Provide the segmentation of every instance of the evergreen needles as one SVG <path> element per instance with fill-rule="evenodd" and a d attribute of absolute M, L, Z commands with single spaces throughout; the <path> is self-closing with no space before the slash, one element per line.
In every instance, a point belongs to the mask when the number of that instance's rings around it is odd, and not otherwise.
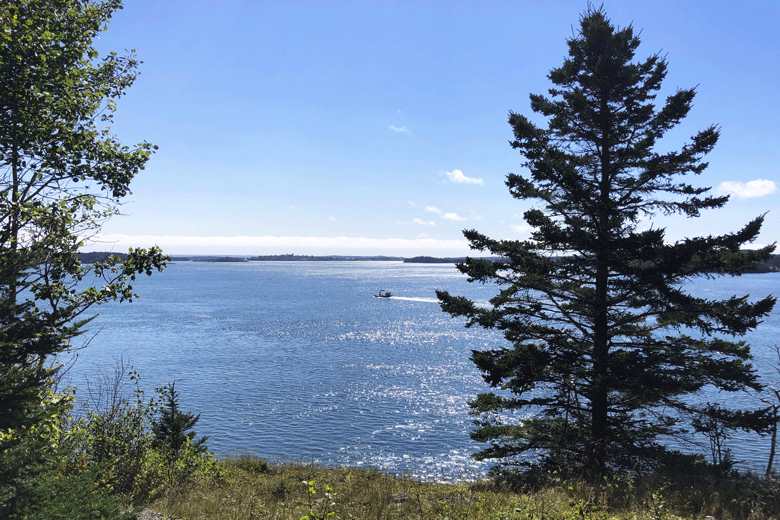
<path fill-rule="evenodd" d="M 696 89 L 679 89 L 656 108 L 655 98 L 667 73 L 667 60 L 656 54 L 643 61 L 634 60 L 640 40 L 631 27 L 617 29 L 600 9 L 589 8 L 580 19 L 579 32 L 568 41 L 569 53 L 562 66 L 551 71 L 549 96 L 531 95 L 531 110 L 549 119 L 547 129 L 512 111 L 508 117 L 515 136 L 510 145 L 525 157 L 529 177 L 509 173 L 506 183 L 514 198 L 537 202 L 523 217 L 535 229 L 529 241 L 493 240 L 472 229 L 464 232 L 473 249 L 503 258 L 498 263 L 469 258 L 458 267 L 474 281 L 496 284 L 500 290 L 487 309 L 443 291 L 438 293 L 444 312 L 468 318 L 467 325 L 502 330 L 510 345 L 499 349 L 473 352 L 472 359 L 494 391 L 480 395 L 470 404 L 478 419 L 473 438 L 489 445 L 475 456 L 479 459 L 493 458 L 532 469 L 597 479 L 614 472 L 647 472 L 684 461 L 689 472 L 702 460 L 672 452 L 666 446 L 667 439 L 696 430 L 711 437 L 723 428 L 765 429 L 767 412 L 732 410 L 725 404 L 699 404 L 689 396 L 708 386 L 726 393 L 761 389 L 747 344 L 739 338 L 756 327 L 775 305 L 773 296 L 753 301 L 742 295 L 718 301 L 687 294 L 684 283 L 697 276 L 737 275 L 770 256 L 774 246 L 746 252 L 741 247 L 757 238 L 764 217 L 757 217 L 735 233 L 666 242 L 664 229 L 646 225 L 655 214 L 698 217 L 703 210 L 721 208 L 729 198 L 708 196 L 709 191 L 682 179 L 703 172 L 707 165 L 702 159 L 717 143 L 719 132 L 714 125 L 696 134 L 677 152 L 655 152 L 659 140 L 688 114 Z M 722 457 L 714 463 L 730 464 Z"/>
<path fill-rule="evenodd" d="M 157 419 L 152 423 L 153 447 L 164 451 L 171 461 L 178 459 L 183 449 L 188 446 L 197 453 L 205 453 L 207 449 L 205 443 L 208 437 L 203 437 L 194 442 L 196 432 L 190 431 L 199 420 L 201 414 L 195 415 L 191 413 L 182 412 L 179 407 L 179 393 L 175 389 L 175 381 L 166 386 L 157 389 L 160 399 L 160 407 Z"/>

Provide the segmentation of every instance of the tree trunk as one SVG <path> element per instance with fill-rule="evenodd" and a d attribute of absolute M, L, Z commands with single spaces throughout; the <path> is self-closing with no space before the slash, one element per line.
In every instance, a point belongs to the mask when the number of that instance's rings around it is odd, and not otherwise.
<path fill-rule="evenodd" d="M 776 451 L 778 425 L 778 412 L 780 409 L 780 391 L 773 387 L 772 390 L 778 400 L 778 403 L 772 406 L 773 415 L 772 430 L 770 453 L 765 477 L 768 478 L 771 476 L 773 463 Z"/>
<path fill-rule="evenodd" d="M 595 252 L 596 271 L 595 288 L 593 307 L 593 375 L 591 399 L 592 413 L 592 424 L 593 468 L 595 475 L 600 476 L 606 473 L 608 431 L 609 353 L 608 330 L 608 295 L 610 231 L 609 227 L 611 187 L 611 159 L 609 139 L 609 107 L 607 101 L 608 95 L 603 92 L 599 116 L 601 120 L 601 151 L 600 155 L 601 167 L 599 183 L 599 203 L 596 222 L 597 248 Z"/>
<path fill-rule="evenodd" d="M 594 470 L 597 475 L 603 475 L 606 469 L 606 442 L 609 434 L 607 426 L 608 422 L 608 343 L 607 332 L 608 328 L 606 306 L 607 280 L 607 270 L 602 260 L 597 267 L 596 294 L 596 302 L 594 326 L 593 351 L 593 388 L 591 398 L 592 416 L 591 433 L 592 437 Z"/>

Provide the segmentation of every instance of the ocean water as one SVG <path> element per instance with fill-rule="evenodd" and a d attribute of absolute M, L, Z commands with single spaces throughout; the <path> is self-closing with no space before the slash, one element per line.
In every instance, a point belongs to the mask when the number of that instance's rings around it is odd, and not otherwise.
<path fill-rule="evenodd" d="M 442 289 L 484 302 L 496 293 L 496 287 L 471 283 L 450 264 L 423 265 L 394 262 L 287 262 L 203 263 L 183 262 L 170 265 L 164 272 L 137 279 L 134 288 L 142 297 L 128 304 L 101 305 L 66 380 L 83 391 L 98 371 L 111 371 L 120 358 L 130 363 L 141 376 L 142 385 L 147 391 L 175 380 L 183 410 L 202 414 L 196 432 L 209 436 L 208 446 L 217 456 L 251 455 L 273 461 L 296 461 L 369 467 L 424 479 L 447 480 L 469 479 L 484 473 L 490 465 L 474 461 L 469 455 L 481 447 L 468 437 L 473 426 L 467 402 L 488 389 L 469 359 L 472 349 L 492 348 L 506 343 L 499 335 L 477 328 L 465 329 L 463 322 L 441 312 L 433 290 Z M 780 275 L 771 274 L 696 281 L 690 291 L 717 298 L 738 294 L 780 294 Z M 780 378 L 775 350 L 780 324 L 778 309 L 747 340 L 752 344 L 756 367 L 771 383 Z M 742 434 L 731 443 L 741 467 L 761 471 L 768 455 L 770 439 Z M 700 398 L 714 402 L 725 399 L 754 408 L 755 397 L 709 394 Z M 394 292 L 391 299 L 374 298 L 381 288 Z"/>

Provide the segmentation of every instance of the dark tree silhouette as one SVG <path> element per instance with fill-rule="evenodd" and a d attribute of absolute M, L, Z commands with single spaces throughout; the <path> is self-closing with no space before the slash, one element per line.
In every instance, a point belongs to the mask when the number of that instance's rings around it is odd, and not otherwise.
<path fill-rule="evenodd" d="M 531 95 L 531 110 L 549 119 L 547 128 L 540 128 L 519 113 L 508 115 L 515 136 L 510 145 L 524 156 L 531 177 L 509 174 L 506 183 L 515 199 L 536 201 L 537 206 L 523 215 L 534 230 L 529 241 L 493 240 L 471 229 L 464 232 L 472 248 L 502 258 L 500 262 L 468 259 L 458 267 L 472 281 L 498 284 L 500 291 L 485 308 L 446 292 L 438 292 L 444 312 L 468 318 L 467 325 L 501 330 L 511 345 L 489 351 L 474 351 L 472 359 L 495 392 L 481 394 L 470 405 L 479 419 L 472 438 L 490 444 L 475 457 L 599 476 L 618 469 L 650 470 L 670 455 L 661 440 L 685 431 L 690 423 L 706 424 L 708 416 L 733 427 L 758 427 L 763 413 L 745 413 L 719 406 L 695 406 L 686 397 L 708 386 L 728 393 L 761 387 L 750 363 L 750 349 L 739 337 L 752 330 L 775 305 L 773 296 L 752 302 L 745 295 L 715 301 L 687 294 L 685 282 L 699 276 L 737 275 L 771 255 L 774 245 L 750 252 L 740 248 L 757 237 L 764 217 L 757 217 L 736 233 L 666 242 L 664 229 L 639 224 L 656 214 L 698 217 L 702 210 L 722 207 L 728 201 L 680 179 L 685 175 L 700 174 L 708 165 L 701 159 L 714 148 L 720 132 L 714 125 L 696 134 L 678 152 L 653 151 L 659 140 L 688 114 L 696 90 L 679 89 L 656 108 L 655 98 L 667 73 L 667 61 L 657 54 L 635 63 L 635 52 L 640 42 L 632 27 L 615 28 L 601 9 L 589 8 L 580 19 L 579 32 L 568 41 L 568 56 L 561 67 L 551 70 L 549 97 Z M 527 418 L 512 417 L 509 412 L 523 412 Z"/>
<path fill-rule="evenodd" d="M 189 443 L 197 452 L 204 453 L 207 449 L 205 443 L 208 437 L 202 437 L 197 440 L 193 440 L 197 432 L 191 430 L 199 420 L 200 414 L 196 415 L 189 413 L 182 412 L 179 407 L 179 393 L 175 389 L 175 382 L 159 389 L 161 400 L 161 406 L 158 417 L 152 424 L 153 442 L 153 447 L 164 451 L 172 461 L 178 458 L 183 448 Z"/>

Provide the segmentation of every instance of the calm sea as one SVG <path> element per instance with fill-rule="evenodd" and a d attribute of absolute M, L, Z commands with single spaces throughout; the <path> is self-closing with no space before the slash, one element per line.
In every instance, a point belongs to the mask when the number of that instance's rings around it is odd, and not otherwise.
<path fill-rule="evenodd" d="M 133 287 L 142 297 L 129 304 L 107 304 L 98 309 L 99 316 L 90 324 L 89 342 L 68 374 L 71 383 L 83 390 L 97 371 L 112 371 L 117 359 L 128 360 L 140 374 L 147 391 L 175 380 L 183 410 L 201 414 L 197 434 L 210 436 L 208 446 L 219 456 L 248 454 L 274 461 L 297 461 L 370 467 L 424 479 L 457 480 L 481 474 L 488 466 L 469 457 L 481 447 L 468 438 L 473 425 L 466 402 L 487 389 L 469 359 L 470 351 L 505 344 L 500 336 L 478 328 L 466 329 L 461 321 L 441 312 L 433 290 L 440 288 L 484 302 L 496 293 L 495 287 L 471 284 L 451 265 L 424 265 L 395 262 L 291 262 L 201 263 L 182 262 L 171 265 L 164 272 L 140 278 Z M 694 282 L 691 291 L 716 298 L 739 294 L 780 294 L 780 274 L 766 274 Z M 780 379 L 774 345 L 779 344 L 780 310 L 776 310 L 747 340 L 752 344 L 757 367 L 770 383 Z M 746 435 L 731 442 L 737 459 L 746 461 L 741 467 L 761 471 L 766 464 L 770 439 Z M 756 406 L 755 397 L 712 394 L 702 399 Z M 373 298 L 382 289 L 392 291 L 392 299 Z"/>

